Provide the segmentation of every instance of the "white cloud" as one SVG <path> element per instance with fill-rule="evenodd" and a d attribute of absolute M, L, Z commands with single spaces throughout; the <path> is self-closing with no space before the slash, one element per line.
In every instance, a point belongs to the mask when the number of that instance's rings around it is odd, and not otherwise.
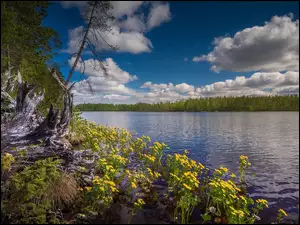
<path fill-rule="evenodd" d="M 196 88 L 196 94 L 203 96 L 229 96 L 252 95 L 267 95 L 271 93 L 265 92 L 264 89 L 268 88 L 276 91 L 272 91 L 272 93 L 279 92 L 286 89 L 282 87 L 292 86 L 294 87 L 299 86 L 299 72 L 289 71 L 285 73 L 275 72 L 277 73 L 267 72 L 260 72 L 254 73 L 251 77 L 247 78 L 243 76 L 239 76 L 232 80 L 230 79 L 223 82 L 218 82 L 198 88 Z"/>
<path fill-rule="evenodd" d="M 62 52 L 66 52 L 70 54 L 73 54 L 79 51 L 80 45 L 83 38 L 83 26 L 79 26 L 74 29 L 70 29 L 68 32 L 69 37 L 68 48 L 66 50 L 62 50 Z"/>
<path fill-rule="evenodd" d="M 104 99 L 115 100 L 126 100 L 130 98 L 130 96 L 119 95 L 115 94 L 109 94 L 111 95 L 106 95 L 103 97 Z"/>
<path fill-rule="evenodd" d="M 153 47 L 152 42 L 141 33 L 136 31 L 121 32 L 119 27 L 115 26 L 112 26 L 112 28 L 111 32 L 105 31 L 107 32 L 101 32 L 102 37 L 100 36 L 100 32 L 96 32 L 95 35 L 97 36 L 98 40 L 97 42 L 92 34 L 90 34 L 90 38 L 94 44 L 96 48 L 97 51 L 109 50 L 111 49 L 106 42 L 106 41 L 111 45 L 118 46 L 118 51 L 123 52 L 129 52 L 135 54 L 141 53 L 144 52 L 150 52 Z M 105 40 L 102 39 L 103 36 Z"/>
<path fill-rule="evenodd" d="M 168 3 L 164 4 L 153 2 L 152 7 L 148 16 L 147 26 L 149 30 L 155 27 L 159 26 L 163 23 L 167 22 L 171 20 L 171 16 L 170 7 Z"/>
<path fill-rule="evenodd" d="M 186 84 L 187 83 L 181 83 L 183 84 L 179 84 L 175 86 L 175 90 L 181 93 L 185 93 L 190 92 L 194 90 L 194 86 Z"/>
<path fill-rule="evenodd" d="M 299 85 L 294 85 L 290 86 L 287 86 L 274 88 L 272 91 L 274 93 L 280 95 L 286 95 L 295 94 L 299 95 Z"/>
<path fill-rule="evenodd" d="M 238 76 L 234 79 L 230 79 L 195 88 L 194 86 L 186 83 L 177 84 L 169 83 L 165 83 L 155 84 L 149 81 L 140 86 L 140 89 L 132 90 L 125 85 L 136 79 L 136 75 L 131 75 L 119 68 L 117 64 L 111 59 L 106 59 L 107 64 L 108 76 L 105 77 L 101 71 L 94 71 L 92 68 L 93 63 L 87 63 L 89 69 L 87 69 L 88 80 L 91 84 L 96 95 L 91 95 L 89 91 L 89 87 L 85 81 L 76 84 L 74 91 L 76 103 L 83 102 L 121 103 L 130 103 L 143 102 L 150 103 L 154 102 L 173 101 L 184 99 L 205 97 L 228 96 L 247 96 L 252 95 L 257 96 L 299 94 L 299 72 L 289 71 L 285 73 L 275 72 L 257 72 L 248 78 L 242 76 Z"/>
<path fill-rule="evenodd" d="M 128 19 L 121 21 L 118 22 L 118 27 L 119 27 L 128 31 L 133 31 L 144 32 L 146 29 L 145 22 L 144 24 L 143 17 L 134 15 L 126 18 Z"/>
<path fill-rule="evenodd" d="M 147 26 L 150 28 L 157 27 L 161 24 L 170 20 L 171 15 L 168 3 L 164 4 L 160 2 L 156 2 L 152 4 L 147 4 L 142 1 L 111 1 L 113 8 L 110 13 L 117 19 L 110 23 L 111 31 L 100 31 L 99 29 L 91 30 L 88 37 L 91 42 L 96 48 L 98 52 L 111 50 L 110 46 L 107 43 L 113 46 L 117 46 L 119 52 L 127 52 L 135 54 L 150 52 L 153 47 L 152 43 L 144 34 L 147 30 Z M 69 38 L 68 49 L 63 51 L 71 54 L 78 51 L 78 45 L 83 36 L 83 27 L 79 26 L 69 32 Z M 66 8 L 73 7 L 78 7 L 82 13 L 86 6 L 86 2 L 75 3 L 71 1 L 61 2 L 62 7 Z M 143 12 L 139 10 L 143 4 L 150 10 L 148 20 L 148 24 L 145 20 Z M 149 9 L 149 5 L 153 7 Z"/>
<path fill-rule="evenodd" d="M 129 99 L 126 97 L 119 97 L 122 96 L 131 96 L 136 94 L 136 91 L 132 89 L 125 86 L 128 83 L 138 79 L 136 75 L 132 75 L 125 71 L 120 68 L 111 58 L 107 58 L 103 64 L 106 69 L 107 75 L 104 72 L 100 65 L 99 61 L 91 59 L 85 61 L 85 75 L 87 76 L 87 80 L 81 81 L 75 84 L 74 88 L 72 89 L 74 96 L 74 102 L 84 102 L 90 99 L 98 98 L 98 100 L 103 99 L 101 100 L 107 99 L 111 100 L 117 96 L 119 96 L 118 100 L 122 100 Z M 84 67 L 81 60 L 76 67 L 76 71 L 82 72 Z M 75 59 L 74 57 L 68 61 L 71 66 Z M 91 85 L 94 95 L 91 94 L 89 84 Z"/>
<path fill-rule="evenodd" d="M 127 15 L 125 16 L 130 16 L 135 13 L 138 8 L 143 4 L 143 1 L 111 1 L 111 3 L 113 7 L 112 11 L 112 15 L 117 18 L 122 18 L 120 17 Z"/>
<path fill-rule="evenodd" d="M 299 20 L 293 21 L 291 17 L 287 16 L 273 16 L 270 22 L 266 22 L 264 26 L 256 26 L 248 28 L 236 33 L 233 37 L 224 37 L 216 38 L 214 42 L 215 46 L 213 51 L 208 54 L 193 58 L 193 62 L 207 61 L 211 63 L 213 71 L 218 72 L 221 70 L 226 70 L 242 72 L 249 71 L 299 71 Z"/>

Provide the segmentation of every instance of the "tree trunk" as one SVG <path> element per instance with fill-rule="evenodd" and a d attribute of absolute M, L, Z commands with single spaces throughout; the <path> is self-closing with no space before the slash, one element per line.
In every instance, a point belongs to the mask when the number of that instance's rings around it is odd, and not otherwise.
<path fill-rule="evenodd" d="M 20 73 L 18 73 L 18 96 L 15 105 L 14 115 L 10 121 L 4 125 L 1 120 L 1 153 L 10 153 L 17 159 L 18 163 L 12 166 L 14 171 L 22 170 L 24 166 L 33 164 L 35 161 L 51 157 L 57 159 L 62 159 L 62 170 L 72 173 L 78 172 L 83 173 L 81 181 L 90 186 L 94 175 L 94 161 L 100 158 L 96 153 L 91 150 L 78 151 L 74 150 L 70 151 L 71 145 L 64 136 L 68 131 L 68 127 L 71 119 L 72 111 L 72 95 L 67 91 L 65 92 L 62 110 L 54 109 L 52 104 L 45 119 L 37 114 L 36 107 L 42 100 L 44 96 L 43 92 L 36 96 L 33 92 L 34 86 L 22 82 Z M 5 96 L 11 100 L 13 99 L 3 90 L 1 90 L 1 98 Z M 26 157 L 22 156 L 19 150 L 27 149 Z M 2 181 L 9 179 L 10 173 L 4 178 L 1 177 Z M 82 166 L 86 167 L 88 171 L 82 172 Z"/>
<path fill-rule="evenodd" d="M 7 146 L 20 144 L 24 146 L 27 145 L 38 143 L 42 140 L 49 146 L 53 145 L 56 147 L 59 145 L 66 147 L 68 145 L 62 137 L 68 132 L 68 127 L 71 119 L 72 111 L 72 95 L 67 91 L 64 96 L 64 103 L 62 111 L 53 108 L 53 105 L 51 105 L 47 116 L 44 118 L 39 115 L 36 109 L 38 105 L 44 98 L 44 91 L 38 94 L 34 93 L 36 86 L 34 86 L 22 81 L 21 75 L 18 71 L 18 92 L 15 105 L 14 115 L 11 121 L 7 122 L 4 127 L 1 138 Z M 5 94 L 9 96 L 9 94 L 2 90 L 1 96 Z"/>
<path fill-rule="evenodd" d="M 87 38 L 87 36 L 89 32 L 92 22 L 92 20 L 95 8 L 97 4 L 97 2 L 96 0 L 92 9 L 88 25 L 84 36 L 78 53 L 76 57 L 75 61 L 67 78 L 65 85 L 67 86 L 77 65 L 80 58 L 82 54 L 83 49 Z"/>

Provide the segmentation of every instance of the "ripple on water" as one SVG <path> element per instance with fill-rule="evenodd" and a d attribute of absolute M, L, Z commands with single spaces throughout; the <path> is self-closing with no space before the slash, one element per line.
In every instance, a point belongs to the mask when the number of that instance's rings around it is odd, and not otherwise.
<path fill-rule="evenodd" d="M 238 159 L 240 155 L 247 155 L 253 165 L 248 170 L 247 175 L 257 173 L 254 177 L 247 176 L 247 181 L 249 184 L 249 193 L 256 198 L 264 198 L 270 201 L 270 207 L 264 211 L 262 222 L 276 221 L 277 209 L 282 208 L 292 215 L 297 211 L 296 206 L 299 200 L 299 112 L 237 112 L 207 113 L 158 113 L 136 112 L 85 112 L 82 116 L 88 119 L 103 124 L 126 128 L 139 133 L 150 136 L 153 141 L 162 141 L 169 145 L 171 152 L 182 152 L 185 148 L 189 150 L 192 158 L 201 162 L 210 168 L 222 166 L 226 166 L 232 171 L 238 173 Z"/>

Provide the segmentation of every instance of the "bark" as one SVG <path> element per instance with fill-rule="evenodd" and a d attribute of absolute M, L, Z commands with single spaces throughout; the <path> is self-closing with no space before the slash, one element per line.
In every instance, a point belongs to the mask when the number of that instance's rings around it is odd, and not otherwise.
<path fill-rule="evenodd" d="M 33 92 L 37 87 L 22 81 L 21 74 L 18 72 L 18 92 L 15 104 L 15 109 L 11 120 L 5 123 L 6 124 L 1 123 L 1 133 L 2 149 L 9 149 L 12 147 L 16 147 L 20 148 L 35 144 L 42 142 L 45 147 L 44 154 L 50 157 L 50 151 L 53 155 L 57 154 L 54 152 L 66 151 L 70 149 L 70 144 L 63 136 L 67 133 L 72 114 L 72 95 L 65 91 L 63 106 L 63 110 L 55 109 L 52 104 L 46 117 L 46 119 L 39 115 L 36 109 L 38 105 L 44 98 L 44 91 L 37 94 Z M 12 99 L 7 92 L 1 90 L 1 97 L 5 96 L 10 99 Z"/>
<path fill-rule="evenodd" d="M 12 165 L 12 171 L 16 172 L 22 170 L 25 166 L 32 165 L 35 161 L 45 159 L 49 157 L 62 160 L 61 169 L 66 172 L 73 173 L 78 172 L 82 173 L 81 180 L 85 185 L 90 185 L 94 176 L 95 171 L 94 166 L 95 160 L 99 159 L 98 155 L 90 149 L 82 151 L 71 150 L 71 145 L 68 140 L 64 137 L 68 132 L 68 127 L 72 116 L 73 98 L 71 94 L 67 91 L 65 92 L 62 110 L 54 109 L 52 104 L 45 119 L 37 114 L 36 108 L 38 104 L 43 98 L 44 94 L 43 92 L 37 95 L 33 93 L 35 87 L 23 82 L 19 73 L 18 75 L 18 95 L 14 105 L 15 106 L 12 119 L 3 125 L 1 120 L 1 153 L 11 153 L 16 159 L 16 163 Z M 7 92 L 1 89 L 1 97 L 5 96 L 13 101 Z M 9 179 L 12 173 L 4 173 L 7 175 L 1 177 L 2 181 Z M 20 150 L 27 149 L 25 156 L 22 155 Z M 82 166 L 87 167 L 86 171 L 82 172 Z"/>
<path fill-rule="evenodd" d="M 76 67 L 80 58 L 81 58 L 82 52 L 84 48 L 89 31 L 92 24 L 92 21 L 95 8 L 97 4 L 97 2 L 96 0 L 93 6 L 89 20 L 89 22 L 83 38 L 80 48 L 74 63 L 68 76 L 65 84 L 67 85 L 69 82 Z"/>

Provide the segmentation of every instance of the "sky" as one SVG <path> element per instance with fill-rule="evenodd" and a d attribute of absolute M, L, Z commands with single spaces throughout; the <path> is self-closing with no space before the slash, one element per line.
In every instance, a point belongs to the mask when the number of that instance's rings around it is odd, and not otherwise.
<path fill-rule="evenodd" d="M 113 8 L 108 12 L 115 17 L 115 21 L 108 21 L 107 24 L 112 30 L 104 31 L 97 28 L 92 30 L 88 35 L 99 56 L 98 60 L 86 46 L 86 48 L 71 81 L 76 82 L 73 89 L 75 104 L 84 103 L 99 103 L 130 104 L 138 102 L 148 102 L 174 101 L 190 98 L 225 96 L 258 95 L 258 96 L 273 95 L 299 94 L 299 2 L 280 1 L 252 2 L 203 2 L 123 1 L 111 1 Z M 75 59 L 74 54 L 78 51 L 87 23 L 82 14 L 87 10 L 87 2 L 63 1 L 53 3 L 48 10 L 48 16 L 44 19 L 43 24 L 56 30 L 59 34 L 62 41 L 62 47 L 53 60 L 60 64 L 62 72 L 66 78 Z M 107 74 L 99 67 L 99 58 L 107 70 Z M 111 49 L 108 44 L 119 47 L 116 51 Z M 84 77 L 80 74 L 85 67 Z M 91 85 L 93 93 L 89 90 Z M 101 14 L 96 11 L 96 16 Z"/>

